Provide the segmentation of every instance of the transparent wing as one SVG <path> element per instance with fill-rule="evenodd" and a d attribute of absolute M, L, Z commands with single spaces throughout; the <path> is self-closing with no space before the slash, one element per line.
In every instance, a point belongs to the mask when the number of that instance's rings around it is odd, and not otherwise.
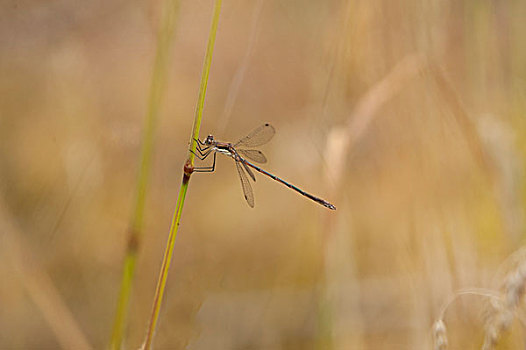
<path fill-rule="evenodd" d="M 252 189 L 248 179 L 242 167 L 239 162 L 236 161 L 235 163 L 241 182 L 244 195 L 245 198 L 249 206 L 253 208 L 254 206 L 254 197 Z"/>
<path fill-rule="evenodd" d="M 240 149 L 236 151 L 243 156 L 256 162 L 261 163 L 265 163 L 267 162 L 267 158 L 265 156 L 261 151 L 257 150 L 242 150 Z"/>
<path fill-rule="evenodd" d="M 245 137 L 238 141 L 233 147 L 254 147 L 262 145 L 268 142 L 273 137 L 275 133 L 275 129 L 268 122 L 259 127 L 254 130 Z"/>
<path fill-rule="evenodd" d="M 241 162 L 245 170 L 249 175 L 252 179 L 254 181 L 256 181 L 256 179 L 254 174 L 248 166 L 248 165 L 242 162 Z"/>

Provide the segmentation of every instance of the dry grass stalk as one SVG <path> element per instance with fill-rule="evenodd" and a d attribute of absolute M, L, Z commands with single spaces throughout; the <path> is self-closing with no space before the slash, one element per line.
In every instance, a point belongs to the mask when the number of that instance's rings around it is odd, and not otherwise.
<path fill-rule="evenodd" d="M 364 134 L 382 106 L 393 98 L 429 64 L 422 54 L 413 54 L 407 56 L 403 59 L 380 81 L 375 86 L 371 87 L 363 97 L 358 102 L 354 110 L 350 115 L 345 125 L 336 127 L 331 130 L 327 138 L 327 142 L 325 154 L 326 164 L 332 164 L 326 170 L 326 175 L 328 179 L 328 183 L 332 184 L 333 192 L 340 188 L 340 182 L 343 172 L 343 167 L 348 154 L 352 151 L 354 147 Z"/>
<path fill-rule="evenodd" d="M 434 323 L 433 328 L 434 348 L 436 350 L 446 350 L 448 347 L 447 332 L 444 321 L 441 318 Z"/>
<path fill-rule="evenodd" d="M 345 124 L 331 129 L 327 138 L 324 157 L 326 163 L 331 165 L 325 168 L 325 176 L 330 187 L 328 196 L 334 199 L 342 187 L 342 181 L 345 169 L 345 163 L 348 156 L 366 132 L 374 119 L 379 116 L 378 111 L 418 76 L 427 63 L 425 57 L 420 54 L 413 54 L 407 56 L 394 66 L 392 70 L 381 80 L 369 89 L 359 101 Z M 330 323 L 324 321 L 328 338 L 317 345 L 321 348 L 327 348 L 332 341 L 335 348 L 348 348 L 347 338 L 352 338 L 353 348 L 364 347 L 360 340 L 360 335 L 353 337 L 347 334 L 344 338 L 338 330 L 342 328 L 341 324 L 349 322 L 346 316 L 339 313 L 337 303 L 344 303 L 351 304 L 360 298 L 357 292 L 353 293 L 354 300 L 349 300 L 338 294 L 341 289 L 341 281 L 350 281 L 355 279 L 349 249 L 346 233 L 338 229 L 338 225 L 334 221 L 334 217 L 327 217 L 325 232 L 324 264 L 326 271 L 327 287 L 323 292 L 331 304 L 328 308 L 323 300 L 323 311 L 331 318 Z M 346 261 L 344 270 L 338 266 L 342 261 Z M 355 327 L 354 332 L 360 333 Z"/>
<path fill-rule="evenodd" d="M 20 230 L 12 220 L 4 203 L 0 199 L 0 243 L 7 256 L 11 261 L 13 268 L 17 271 L 17 275 L 27 291 L 28 295 L 40 311 L 42 315 L 54 334 L 58 343 L 63 349 L 91 349 L 91 346 L 62 297 L 60 292 L 54 284 L 48 273 L 42 268 L 36 257 L 36 252 L 29 251 L 28 247 L 28 243 L 23 240 L 23 235 Z"/>
<path fill-rule="evenodd" d="M 439 316 L 433 325 L 433 340 L 435 345 L 435 349 L 438 350 L 438 349 L 443 350 L 448 348 L 447 330 L 444 321 L 446 312 L 451 305 L 461 297 L 465 295 L 482 297 L 490 300 L 492 305 L 497 305 L 501 304 L 501 296 L 497 293 L 491 290 L 483 289 L 466 289 L 457 291 L 442 307 Z"/>
<path fill-rule="evenodd" d="M 332 164 L 325 171 L 327 183 L 331 184 L 331 193 L 334 194 L 340 188 L 344 165 L 348 155 L 366 132 L 370 124 L 377 116 L 377 112 L 382 106 L 393 98 L 414 79 L 423 73 L 427 73 L 435 82 L 441 97 L 451 109 L 465 137 L 468 141 L 474 157 L 481 165 L 490 179 L 494 178 L 494 170 L 483 149 L 482 143 L 472 120 L 458 95 L 444 73 L 437 64 L 424 55 L 417 53 L 406 57 L 402 60 L 380 81 L 374 86 L 360 99 L 345 125 L 333 128 L 328 134 L 325 155 L 326 164 Z M 519 303 L 525 287 L 526 273 L 526 265 L 507 279 L 503 301 L 491 291 L 483 290 L 459 291 L 446 305 L 439 319 L 435 322 L 433 330 L 436 349 L 447 349 L 447 334 L 443 316 L 446 308 L 457 298 L 462 295 L 470 294 L 488 297 L 492 301 L 495 310 L 500 310 L 488 325 L 486 339 L 488 344 L 495 344 L 501 331 L 508 328 L 511 323 L 510 319 Z M 498 308 L 494 305 L 505 305 Z M 330 231 L 328 235 L 334 235 Z"/>
<path fill-rule="evenodd" d="M 511 267 L 508 272 L 503 278 L 502 286 L 500 292 L 482 289 L 474 289 L 459 291 L 443 306 L 438 318 L 433 325 L 433 338 L 436 350 L 443 350 L 447 349 L 447 333 L 444 320 L 445 313 L 451 304 L 461 296 L 466 295 L 474 295 L 483 297 L 489 299 L 491 308 L 487 313 L 486 319 L 484 341 L 482 348 L 484 350 L 490 350 L 496 347 L 503 332 L 508 331 L 516 317 L 525 325 L 525 321 L 520 312 L 520 307 L 526 288 L 526 268 L 525 249 L 521 249 L 510 257 L 505 264 Z"/>
<path fill-rule="evenodd" d="M 485 350 L 493 349 L 497 344 L 502 333 L 509 329 L 515 317 L 518 313 L 519 309 L 526 287 L 526 259 L 521 259 L 516 263 L 514 268 L 505 276 L 503 283 L 502 294 L 500 300 L 492 303 L 492 309 L 486 323 L 485 336 L 483 348 Z M 513 256 L 520 257 L 522 254 Z"/>

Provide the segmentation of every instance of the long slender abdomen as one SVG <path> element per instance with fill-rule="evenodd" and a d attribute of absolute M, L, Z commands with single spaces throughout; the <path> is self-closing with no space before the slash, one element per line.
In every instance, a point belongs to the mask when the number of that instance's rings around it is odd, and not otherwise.
<path fill-rule="evenodd" d="M 301 194 L 318 203 L 332 210 L 336 210 L 336 207 L 332 204 L 303 190 L 288 182 L 268 172 L 253 164 L 238 156 L 240 159 L 240 161 L 251 167 L 257 171 L 263 174 L 268 176 L 273 179 L 294 190 Z"/>

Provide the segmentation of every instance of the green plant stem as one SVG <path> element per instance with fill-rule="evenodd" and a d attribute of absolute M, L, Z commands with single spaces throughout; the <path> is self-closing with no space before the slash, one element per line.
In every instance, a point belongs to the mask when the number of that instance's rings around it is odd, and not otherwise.
<path fill-rule="evenodd" d="M 170 266 L 176 238 L 191 174 L 193 170 L 194 157 L 194 153 L 196 149 L 196 140 L 199 135 L 206 91 L 216 34 L 218 25 L 221 6 L 221 0 L 215 0 L 213 16 L 208 41 L 207 49 L 204 62 L 199 93 L 191 139 L 191 145 L 188 156 L 187 162 L 185 163 L 183 179 L 171 225 L 167 243 L 162 263 L 157 285 L 153 303 L 151 316 L 146 336 L 142 348 L 147 350 L 151 349 L 161 307 L 166 283 Z"/>
<path fill-rule="evenodd" d="M 207 49 L 204 62 L 199 92 L 198 101 L 196 108 L 192 135 L 190 140 L 191 148 L 188 159 L 191 166 L 194 164 L 195 154 L 197 144 L 195 140 L 199 137 L 199 135 L 206 92 L 214 45 L 219 19 L 222 0 L 215 0 L 214 11 L 208 40 Z"/>
<path fill-rule="evenodd" d="M 155 131 L 165 85 L 166 75 L 178 9 L 178 0 L 166 0 L 164 4 L 161 26 L 157 39 L 157 47 L 148 100 L 148 107 L 146 116 L 138 179 L 137 183 L 135 204 L 128 231 L 128 241 L 124 264 L 120 290 L 110 343 L 110 349 L 116 350 L 121 348 L 122 342 L 126 328 L 130 297 L 135 273 L 137 254 L 142 235 L 146 194 L 147 187 L 149 180 L 151 165 L 151 156 L 153 151 Z"/>

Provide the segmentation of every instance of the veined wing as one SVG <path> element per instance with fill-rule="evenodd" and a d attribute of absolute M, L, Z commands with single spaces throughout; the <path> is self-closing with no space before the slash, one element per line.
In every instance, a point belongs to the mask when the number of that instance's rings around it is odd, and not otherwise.
<path fill-rule="evenodd" d="M 259 163 L 265 163 L 267 162 L 267 158 L 265 156 L 261 151 L 257 150 L 247 150 L 239 149 L 236 151 L 244 157 L 252 160 Z"/>
<path fill-rule="evenodd" d="M 245 170 L 249 175 L 252 179 L 254 181 L 256 181 L 255 175 L 254 174 L 250 168 L 243 162 L 241 162 Z M 239 163 L 238 161 L 237 163 Z"/>
<path fill-rule="evenodd" d="M 254 206 L 254 197 L 252 189 L 248 179 L 241 165 L 239 163 L 241 162 L 236 161 L 235 163 L 241 182 L 244 195 L 245 198 L 249 206 L 253 208 Z"/>
<path fill-rule="evenodd" d="M 236 143 L 235 142 L 234 147 L 254 147 L 262 145 L 268 142 L 273 137 L 275 133 L 275 129 L 268 123 L 266 123 L 261 126 L 257 128 Z"/>

